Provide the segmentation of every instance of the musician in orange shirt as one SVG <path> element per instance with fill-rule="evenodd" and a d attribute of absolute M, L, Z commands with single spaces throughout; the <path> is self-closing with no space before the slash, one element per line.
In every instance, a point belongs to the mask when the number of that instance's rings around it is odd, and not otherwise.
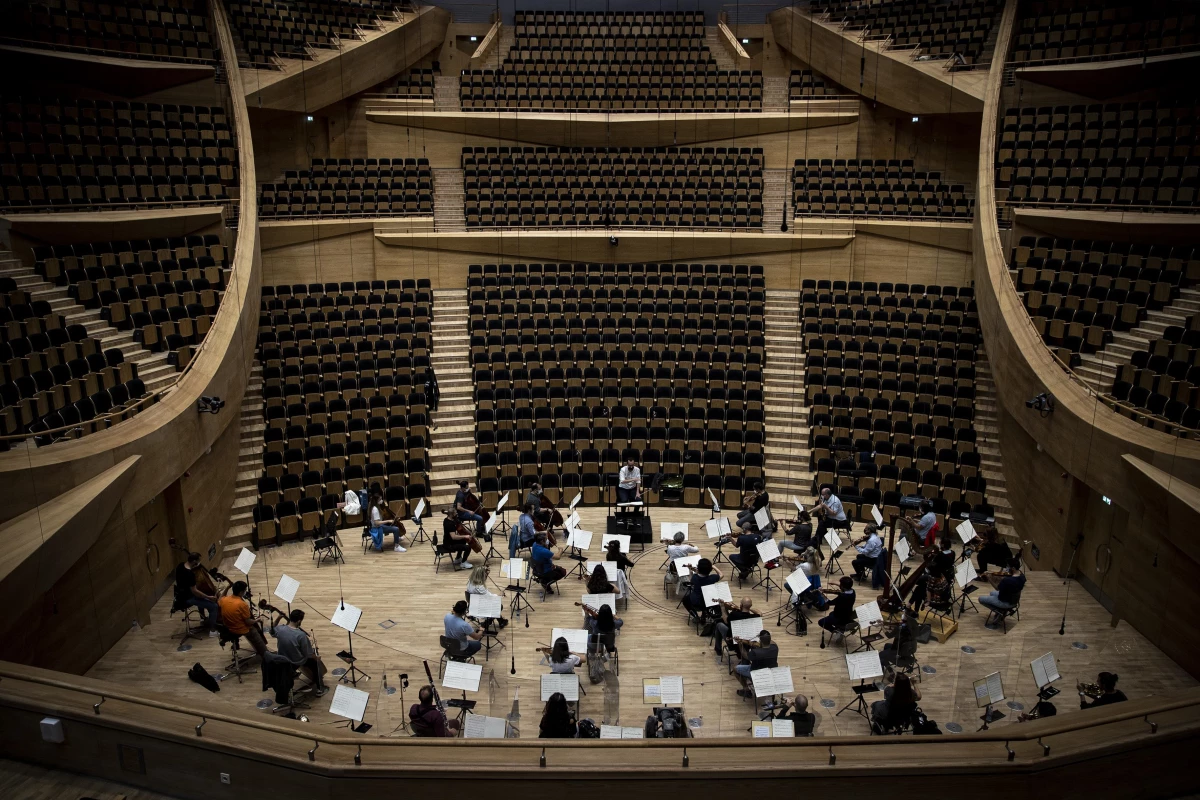
<path fill-rule="evenodd" d="M 217 601 L 222 624 L 231 634 L 243 636 L 251 645 L 260 658 L 265 658 L 267 650 L 265 640 L 261 631 L 253 621 L 250 606 L 244 598 L 248 588 L 244 581 L 237 581 L 230 587 L 229 592 Z"/>

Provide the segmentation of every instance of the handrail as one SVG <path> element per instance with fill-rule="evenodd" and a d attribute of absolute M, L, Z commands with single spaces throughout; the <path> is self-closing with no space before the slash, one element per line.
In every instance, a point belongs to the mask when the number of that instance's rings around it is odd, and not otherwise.
<path fill-rule="evenodd" d="M 39 40 L 4 36 L 0 38 L 0 45 L 17 46 L 35 50 L 44 50 L 55 52 L 75 53 L 133 61 L 141 61 L 176 64 L 197 67 L 214 67 L 220 56 L 215 59 L 192 58 L 185 56 L 177 56 L 154 54 L 133 53 Z"/>
<path fill-rule="evenodd" d="M 1006 62 L 1006 69 L 1013 72 L 1028 67 L 1051 66 L 1062 66 L 1070 64 L 1084 65 L 1126 60 L 1135 61 L 1163 56 L 1192 54 L 1200 53 L 1200 44 L 1192 44 L 1117 53 L 1111 53 L 1082 57 L 1043 58 L 1034 60 Z"/>

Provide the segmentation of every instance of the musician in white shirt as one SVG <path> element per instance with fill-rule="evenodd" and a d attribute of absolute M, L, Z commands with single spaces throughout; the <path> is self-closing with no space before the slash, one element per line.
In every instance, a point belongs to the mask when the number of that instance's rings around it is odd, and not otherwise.
<path fill-rule="evenodd" d="M 640 468 L 635 464 L 635 460 L 631 456 L 619 472 L 618 495 L 618 502 L 623 503 L 634 502 L 641 499 L 641 492 L 642 478 Z"/>

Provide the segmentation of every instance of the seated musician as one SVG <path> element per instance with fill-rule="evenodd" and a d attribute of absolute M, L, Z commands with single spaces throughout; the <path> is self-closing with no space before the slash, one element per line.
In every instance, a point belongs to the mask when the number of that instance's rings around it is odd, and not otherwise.
<path fill-rule="evenodd" d="M 469 607 L 465 599 L 456 602 L 451 612 L 444 615 L 444 634 L 447 638 L 457 640 L 459 647 L 459 654 L 464 658 L 470 657 L 480 650 L 482 646 L 481 640 L 484 635 L 483 629 L 476 626 L 465 618 Z"/>
<path fill-rule="evenodd" d="M 995 528 L 989 528 L 983 532 L 983 543 L 978 552 L 977 556 L 978 572 L 980 577 L 988 571 L 988 567 L 993 565 L 1002 567 L 1009 564 L 1013 557 L 1012 552 L 1008 544 L 1000 540 L 998 532 Z"/>
<path fill-rule="evenodd" d="M 586 584 L 587 593 L 592 594 L 597 594 L 616 593 L 616 588 L 608 579 L 606 569 L 598 568 L 593 571 Z"/>
<path fill-rule="evenodd" d="M 369 515 L 368 530 L 373 542 L 376 552 L 382 551 L 384 537 L 388 534 L 392 534 L 395 552 L 406 553 L 406 548 L 401 545 L 402 534 L 399 527 L 394 524 L 394 520 L 381 492 L 373 491 L 369 500 Z"/>
<path fill-rule="evenodd" d="M 922 515 L 917 521 L 914 533 L 922 547 L 930 547 L 936 542 L 939 529 L 936 516 L 933 509 L 933 505 L 930 500 L 926 499 L 920 502 L 919 509 Z"/>
<path fill-rule="evenodd" d="M 423 737 L 454 737 L 458 735 L 459 724 L 458 720 L 447 720 L 445 713 L 434 703 L 434 692 L 432 686 L 427 685 L 420 688 L 418 695 L 419 702 L 411 706 L 408 713 L 411 729 L 414 736 Z"/>
<path fill-rule="evenodd" d="M 980 597 L 978 601 L 992 612 L 985 624 L 989 629 L 997 629 L 1000 625 L 1000 616 L 1019 604 L 1021 595 L 1027 579 L 1021 572 L 1019 558 L 1014 558 L 1010 560 L 1006 574 L 998 583 L 996 591 Z"/>
<path fill-rule="evenodd" d="M 566 571 L 563 567 L 553 564 L 554 560 L 562 555 L 562 548 L 556 555 L 547 544 L 546 533 L 538 532 L 531 550 L 531 561 L 533 574 L 544 587 L 547 594 L 553 594 L 552 583 L 566 575 Z"/>
<path fill-rule="evenodd" d="M 468 494 L 470 494 L 469 481 L 464 479 L 458 482 L 459 488 L 455 495 L 454 503 L 454 507 L 458 514 L 459 521 L 466 523 L 474 522 L 476 527 L 477 535 L 481 536 L 485 533 L 483 517 L 466 507 L 466 499 Z"/>
<path fill-rule="evenodd" d="M 832 633 L 838 633 L 856 618 L 854 608 L 856 597 L 853 578 L 844 575 L 839 582 L 839 588 L 829 588 L 821 589 L 822 593 L 834 596 L 832 612 L 818 621 L 819 626 Z"/>
<path fill-rule="evenodd" d="M 603 643 L 609 651 L 615 650 L 615 632 L 623 627 L 623 620 L 615 615 L 611 607 L 607 604 L 602 604 L 598 611 L 593 611 L 585 607 L 587 613 L 586 626 L 591 636 L 597 639 L 599 643 Z"/>
<path fill-rule="evenodd" d="M 744 580 L 759 562 L 759 554 L 756 546 L 764 540 L 764 536 L 754 530 L 754 521 L 750 520 L 742 529 L 742 533 L 733 541 L 740 551 L 736 554 L 729 555 L 729 561 L 738 571 L 740 577 Z M 727 538 L 718 541 L 722 545 L 728 542 Z"/>
<path fill-rule="evenodd" d="M 633 562 L 625 553 L 621 552 L 620 545 L 620 541 L 614 539 L 609 541 L 606 547 L 605 561 L 616 562 L 618 569 L 624 572 L 629 568 L 633 567 Z"/>
<path fill-rule="evenodd" d="M 715 568 L 712 562 L 706 558 L 701 558 L 693 571 L 689 594 L 682 600 L 683 604 L 688 611 L 697 615 L 704 615 L 706 608 L 703 597 L 702 587 L 720 582 L 723 576 L 719 569 Z"/>
<path fill-rule="evenodd" d="M 467 555 L 470 551 L 470 535 L 460 530 L 460 524 L 456 506 L 446 509 L 443 525 L 443 546 L 448 554 L 452 556 L 452 565 L 457 569 L 463 570 L 472 569 L 473 565 L 467 559 Z"/>
<path fill-rule="evenodd" d="M 809 699 L 804 694 L 797 694 L 792 701 L 792 711 L 785 717 L 792 720 L 796 736 L 811 736 L 817 724 L 817 719 L 815 715 L 808 711 Z"/>
<path fill-rule="evenodd" d="M 508 539 L 510 558 L 515 558 L 519 549 L 532 546 L 537 533 L 536 527 L 534 523 L 536 506 L 528 502 L 522 509 L 515 531 L 510 532 Z"/>
<path fill-rule="evenodd" d="M 189 551 L 185 560 L 175 570 L 174 594 L 176 607 L 184 612 L 192 604 L 199 608 L 206 624 L 211 628 L 219 621 L 218 598 L 202 591 L 197 584 L 196 570 L 201 567 L 201 554 Z"/>
<path fill-rule="evenodd" d="M 277 653 L 287 660 L 307 677 L 314 688 L 314 695 L 319 697 L 327 692 L 321 678 L 326 668 L 315 653 L 308 635 L 301 627 L 306 613 L 301 609 L 293 609 L 285 620 L 282 616 L 275 620 L 269 629 L 270 634 L 276 639 Z"/>
<path fill-rule="evenodd" d="M 911 664 L 911 660 L 915 654 L 917 645 L 915 635 L 919 623 L 916 615 L 903 611 L 902 616 L 902 621 L 894 638 L 890 638 L 884 645 L 880 655 L 881 664 L 886 668 Z"/>
<path fill-rule="evenodd" d="M 465 590 L 466 594 L 495 595 L 488 588 L 487 583 L 490 573 L 490 566 L 485 563 L 474 567 L 469 576 Z M 508 625 L 508 619 L 500 617 L 495 621 L 501 629 Z M 485 628 L 491 623 L 491 619 L 484 619 Z"/>
<path fill-rule="evenodd" d="M 1128 697 L 1121 691 L 1116 688 L 1118 677 L 1117 673 L 1105 672 L 1099 672 L 1097 682 L 1101 691 L 1100 696 L 1089 703 L 1084 693 L 1080 691 L 1080 705 L 1081 709 L 1093 708 L 1126 701 Z"/>
<path fill-rule="evenodd" d="M 715 626 L 717 635 L 714 640 L 714 648 L 718 657 L 723 656 L 723 646 L 727 645 L 731 647 L 735 646 L 731 638 L 732 626 L 733 621 L 750 618 L 761 615 L 753 609 L 753 602 L 751 598 L 745 597 L 740 600 L 738 608 L 733 608 L 723 600 L 718 600 L 721 613 L 721 620 L 717 622 Z"/>
<path fill-rule="evenodd" d="M 738 690 L 738 696 L 753 698 L 754 694 L 751 684 L 751 672 L 758 669 L 778 667 L 778 646 L 772 642 L 772 637 L 768 631 L 764 630 L 759 633 L 759 646 L 755 647 L 750 646 L 745 642 L 738 642 L 739 652 L 742 660 L 735 668 L 735 674 L 743 688 Z"/>
<path fill-rule="evenodd" d="M 866 526 L 866 531 L 865 541 L 861 544 L 855 544 L 857 554 L 852 562 L 855 580 L 862 581 L 866 579 L 865 570 L 870 569 L 874 572 L 878 560 L 883 551 L 883 543 L 875 524 L 871 523 Z"/>
<path fill-rule="evenodd" d="M 802 554 L 802 560 L 799 567 L 809 582 L 810 588 L 795 599 L 798 603 L 810 605 L 822 611 L 829 604 L 820 590 L 822 583 L 821 572 L 822 556 L 815 547 L 810 546 Z"/>
<path fill-rule="evenodd" d="M 686 543 L 684 533 L 680 531 L 675 533 L 671 543 L 667 547 L 667 556 L 669 560 L 668 567 L 668 574 L 673 581 L 679 581 L 679 576 L 674 561 L 676 558 L 682 558 L 699 553 L 699 548 L 693 545 Z"/>
<path fill-rule="evenodd" d="M 576 666 L 586 663 L 586 657 L 570 652 L 568 640 L 564 637 L 557 637 L 549 653 L 550 671 L 555 674 L 566 674 L 573 673 Z"/>
<path fill-rule="evenodd" d="M 753 522 L 754 518 L 758 511 L 769 504 L 769 493 L 765 491 L 763 482 L 759 480 L 754 483 L 753 488 L 754 495 L 751 504 L 739 513 L 735 523 L 739 527 L 743 527 L 749 522 Z"/>
<path fill-rule="evenodd" d="M 954 579 L 956 557 L 953 550 L 952 541 L 949 536 L 942 536 L 938 549 L 928 569 L 932 577 L 942 577 L 948 580 Z"/>
<path fill-rule="evenodd" d="M 524 507 L 532 507 L 533 511 L 533 516 L 544 525 L 549 526 L 551 518 L 551 512 L 547 509 L 543 510 L 541 507 L 543 492 L 541 485 L 537 483 L 533 483 L 528 490 L 525 499 Z"/>
<path fill-rule="evenodd" d="M 917 703 L 921 698 L 920 689 L 913 685 L 907 674 L 899 673 L 894 675 L 894 683 L 884 688 L 884 699 L 872 702 L 871 711 L 872 721 L 886 730 L 900 728 L 908 723 L 917 709 Z"/>
<path fill-rule="evenodd" d="M 842 530 L 849 529 L 850 525 L 840 500 L 829 487 L 823 487 L 820 492 L 820 500 L 814 510 L 822 515 L 816 531 L 817 541 L 816 545 L 819 551 L 826 533 L 830 529 L 838 529 Z"/>
<path fill-rule="evenodd" d="M 561 692 L 555 692 L 550 697 L 545 706 L 539 727 L 539 738 L 575 738 L 577 733 L 577 726 L 575 718 L 565 697 Z"/>
<path fill-rule="evenodd" d="M 265 659 L 267 651 L 265 640 L 260 629 L 252 620 L 251 609 L 244 596 L 249 588 L 244 581 L 236 581 L 227 590 L 227 594 L 218 600 L 221 622 L 230 634 L 242 636 L 248 641 L 261 659 Z"/>
<path fill-rule="evenodd" d="M 818 544 L 814 537 L 810 514 L 806 511 L 801 511 L 795 520 L 784 519 L 783 523 L 792 526 L 788 532 L 791 540 L 785 539 L 779 542 L 780 549 L 789 550 L 801 555 L 810 547 L 814 547 Z M 795 561 L 794 556 L 788 559 Z"/>

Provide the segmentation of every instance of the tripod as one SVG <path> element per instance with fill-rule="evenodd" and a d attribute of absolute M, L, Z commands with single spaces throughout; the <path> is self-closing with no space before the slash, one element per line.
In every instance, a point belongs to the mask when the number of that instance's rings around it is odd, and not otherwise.
<path fill-rule="evenodd" d="M 402 719 L 401 723 L 388 735 L 395 735 L 402 731 L 411 735 L 412 733 L 406 712 L 404 711 L 405 707 L 404 690 L 408 687 L 409 683 L 407 674 L 399 674 L 400 684 Z M 386 675 L 383 675 L 383 681 L 386 690 Z"/>
<path fill-rule="evenodd" d="M 766 596 L 766 600 L 769 601 L 770 591 L 773 586 L 777 591 L 783 591 L 778 583 L 774 581 L 771 575 L 772 570 L 778 567 L 778 561 L 772 561 L 764 564 L 764 577 L 756 584 L 754 588 L 761 586 L 765 586 Z"/>
<path fill-rule="evenodd" d="M 568 572 L 567 577 L 571 575 L 577 575 L 579 580 L 583 580 L 587 577 L 585 567 L 587 560 L 587 556 L 583 554 L 579 548 L 572 546 L 572 552 L 568 554 L 568 557 L 576 562 L 576 566 Z"/>
<path fill-rule="evenodd" d="M 875 684 L 866 685 L 864 680 L 860 680 L 860 685 L 851 687 L 856 697 L 853 700 L 836 713 L 835 717 L 848 710 L 852 710 L 870 721 L 869 710 L 865 700 L 865 695 L 879 691 Z"/>
<path fill-rule="evenodd" d="M 417 525 L 417 530 L 413 537 L 412 544 L 431 541 L 429 536 L 424 527 L 420 517 L 415 517 L 414 519 Z"/>
<path fill-rule="evenodd" d="M 998 721 L 1006 717 L 1004 713 L 993 709 L 992 704 L 989 703 L 985 709 L 985 713 L 980 717 L 982 724 L 977 732 L 989 730 L 989 725 L 993 722 Z"/>
<path fill-rule="evenodd" d="M 356 667 L 356 658 L 353 652 L 353 633 L 348 631 L 348 650 L 342 651 L 337 654 L 339 658 L 349 665 L 347 671 L 340 677 L 339 682 L 349 682 L 352 686 L 356 686 L 358 679 L 369 680 L 371 676 Z"/>
<path fill-rule="evenodd" d="M 484 556 L 485 562 L 494 556 L 503 559 L 507 556 L 501 551 L 497 551 L 494 546 L 494 539 L 496 535 L 496 531 L 491 532 L 493 533 L 487 535 L 486 540 L 488 543 L 488 549 Z"/>
<path fill-rule="evenodd" d="M 515 583 L 508 585 L 505 590 L 513 592 L 513 598 L 510 602 L 510 616 L 514 618 L 520 617 L 523 608 L 532 613 L 535 609 L 525 596 L 526 588 L 522 587 L 518 578 Z M 528 619 L 526 623 L 528 626 Z"/>

